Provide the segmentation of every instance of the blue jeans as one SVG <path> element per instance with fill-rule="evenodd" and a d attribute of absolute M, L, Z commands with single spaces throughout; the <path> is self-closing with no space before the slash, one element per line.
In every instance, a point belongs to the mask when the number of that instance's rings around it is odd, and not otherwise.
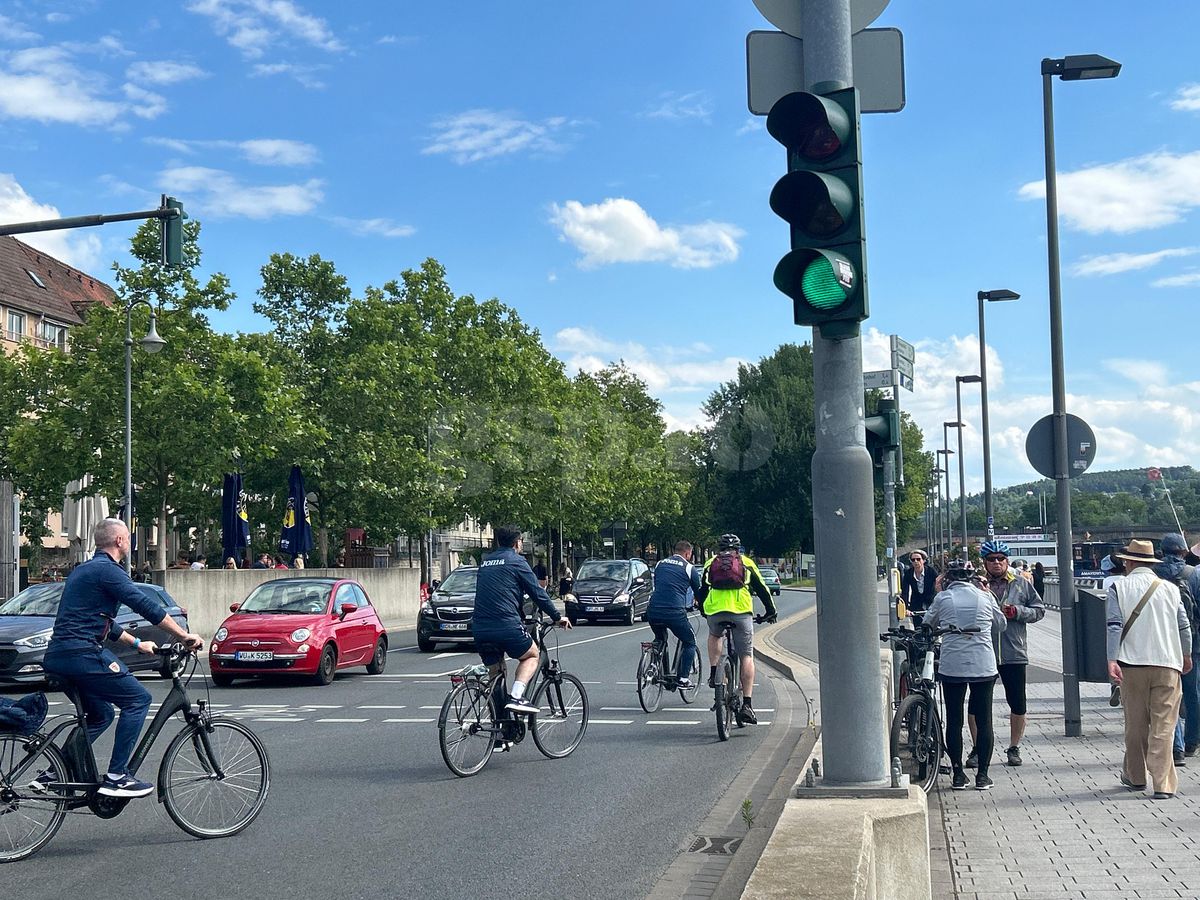
<path fill-rule="evenodd" d="M 1180 720 L 1177 724 L 1174 743 L 1174 750 L 1183 751 L 1186 746 L 1200 746 L 1200 653 L 1192 652 L 1193 669 L 1187 674 L 1182 676 L 1182 696 Z"/>
<path fill-rule="evenodd" d="M 647 614 L 647 620 L 654 634 L 656 640 L 665 643 L 668 629 L 679 639 L 682 647 L 679 662 L 678 677 L 686 677 L 691 673 L 694 656 L 698 653 L 696 641 L 690 620 L 683 609 L 666 611 L 650 610 Z"/>
<path fill-rule="evenodd" d="M 93 743 L 110 726 L 114 719 L 113 704 L 121 709 L 121 715 L 116 729 L 111 759 L 107 772 L 116 775 L 126 774 L 129 762 L 149 709 L 152 696 L 112 653 L 97 647 L 84 650 L 72 650 L 47 653 L 43 664 L 46 671 L 70 681 L 78 691 L 85 711 L 88 738 Z"/>

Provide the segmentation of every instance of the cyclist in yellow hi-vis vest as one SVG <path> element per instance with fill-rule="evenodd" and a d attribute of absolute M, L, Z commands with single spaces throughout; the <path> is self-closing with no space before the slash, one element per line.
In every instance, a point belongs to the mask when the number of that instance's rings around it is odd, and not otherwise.
<path fill-rule="evenodd" d="M 771 594 L 753 560 L 741 552 L 741 541 L 737 535 L 729 533 L 720 536 L 717 555 L 705 563 L 699 600 L 703 601 L 701 609 L 709 624 L 708 653 L 710 664 L 709 686 L 716 687 L 716 669 L 720 659 L 722 627 L 727 622 L 734 624 L 734 648 L 740 659 L 740 677 L 743 688 L 743 705 L 736 715 L 740 724 L 757 724 L 751 700 L 755 674 L 753 655 L 753 594 L 761 600 L 766 611 L 766 622 L 776 622 L 777 614 Z"/>

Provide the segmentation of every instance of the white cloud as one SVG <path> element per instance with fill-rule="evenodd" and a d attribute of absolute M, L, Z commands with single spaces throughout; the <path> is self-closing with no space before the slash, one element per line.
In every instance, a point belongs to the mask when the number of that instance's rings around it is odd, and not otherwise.
<path fill-rule="evenodd" d="M 167 102 L 163 96 L 133 84 L 125 83 L 122 88 L 126 98 L 130 101 L 128 110 L 138 117 L 152 120 L 167 110 Z"/>
<path fill-rule="evenodd" d="M 644 117 L 678 121 L 694 119 L 709 120 L 713 112 L 713 102 L 711 97 L 706 91 L 695 91 L 687 93 L 663 92 L 643 114 Z"/>
<path fill-rule="evenodd" d="M 1071 268 L 1072 274 L 1079 276 L 1093 276 L 1110 275 L 1152 267 L 1165 259 L 1196 254 L 1200 248 L 1175 248 L 1140 254 L 1134 254 L 1122 252 L 1085 258 Z"/>
<path fill-rule="evenodd" d="M 1189 272 L 1183 274 L 1161 278 L 1152 282 L 1152 287 L 1186 287 L 1194 285 L 1200 285 L 1200 272 Z"/>
<path fill-rule="evenodd" d="M 205 212 L 217 217 L 241 217 L 260 220 L 287 215 L 302 215 L 311 212 L 323 199 L 323 182 L 313 178 L 301 184 L 263 185 L 246 184 L 229 172 L 203 167 L 193 166 L 168 168 L 162 172 L 159 180 L 164 190 L 197 197 L 197 206 Z"/>
<path fill-rule="evenodd" d="M 59 12 L 51 12 L 46 15 L 45 19 L 48 23 L 57 24 L 65 23 L 71 20 L 71 18 L 68 14 Z"/>
<path fill-rule="evenodd" d="M 241 142 L 238 146 L 247 160 L 261 165 L 302 166 L 310 165 L 317 161 L 319 155 L 316 146 L 302 142 L 283 139 L 253 139 Z"/>
<path fill-rule="evenodd" d="M 396 238 L 409 237 L 417 231 L 414 226 L 397 223 L 387 218 L 355 219 L 343 217 L 332 217 L 331 221 L 339 227 L 359 236 L 374 236 L 390 238 Z"/>
<path fill-rule="evenodd" d="M 259 58 L 283 39 L 291 38 L 314 47 L 331 52 L 340 52 L 346 48 L 335 36 L 324 19 L 306 13 L 292 0 L 194 0 L 185 7 L 192 12 L 209 18 L 216 32 L 248 58 Z"/>
<path fill-rule="evenodd" d="M 561 145 L 552 137 L 568 123 L 564 117 L 553 117 L 537 122 L 520 119 L 510 112 L 481 109 L 475 109 L 435 120 L 432 125 L 433 133 L 428 144 L 421 152 L 427 155 L 448 155 L 457 163 L 461 165 L 522 152 L 549 153 L 560 151 Z"/>
<path fill-rule="evenodd" d="M 253 68 L 251 73 L 252 77 L 268 77 L 276 75 L 282 75 L 289 76 L 304 87 L 316 90 L 323 89 L 327 86 L 315 73 L 328 67 L 321 65 L 302 65 L 286 63 L 277 63 L 275 64 L 256 64 Z"/>
<path fill-rule="evenodd" d="M 1135 383 L 1143 385 L 1166 384 L 1170 381 L 1167 366 L 1158 361 L 1127 358 L 1104 359 L 1103 365 L 1111 371 Z"/>
<path fill-rule="evenodd" d="M 0 41 L 17 42 L 28 42 L 40 40 L 40 35 L 14 20 L 4 15 L 0 15 Z"/>
<path fill-rule="evenodd" d="M 164 61 L 139 61 L 132 64 L 126 69 L 126 79 L 141 84 L 169 85 L 185 81 L 208 77 L 210 73 L 193 64 L 162 60 Z"/>
<path fill-rule="evenodd" d="M 53 122 L 86 125 L 113 125 L 127 110 L 126 104 L 103 97 L 104 79 L 98 74 L 81 70 L 72 61 L 72 55 L 66 46 L 32 48 L 9 54 L 7 69 L 0 69 L 0 117 L 31 119 L 45 123 Z"/>
<path fill-rule="evenodd" d="M 1184 111 L 1200 112 L 1200 83 L 1192 83 L 1180 87 L 1175 97 L 1170 104 L 1173 109 Z"/>
<path fill-rule="evenodd" d="M 560 230 L 560 239 L 575 246 L 583 255 L 579 263 L 581 269 L 621 262 L 665 262 L 676 268 L 708 268 L 736 260 L 739 254 L 738 240 L 745 233 L 734 225 L 712 221 L 674 227 L 662 227 L 634 201 L 623 198 L 609 198 L 597 204 L 586 205 L 574 200 L 552 207 L 551 221 Z"/>
<path fill-rule="evenodd" d="M 748 134 L 762 132 L 765 128 L 765 120 L 760 117 L 753 116 L 748 118 L 742 126 L 735 132 L 738 137 Z"/>
<path fill-rule="evenodd" d="M 1161 151 L 1118 162 L 1092 166 L 1058 176 L 1059 211 L 1070 226 L 1089 233 L 1113 232 L 1126 233 L 1160 227 L 1180 222 L 1191 209 L 1200 205 L 1200 151 L 1182 154 Z M 1023 184 L 1018 193 L 1022 199 L 1043 199 L 1045 195 L 1045 180 Z"/>
<path fill-rule="evenodd" d="M 102 267 L 101 256 L 101 240 L 94 230 L 73 229 L 69 230 L 41 232 L 15 236 L 20 240 L 86 272 L 97 275 Z M 60 211 L 52 205 L 39 203 L 30 196 L 11 174 L 0 173 L 0 222 L 13 223 L 60 218 Z"/>

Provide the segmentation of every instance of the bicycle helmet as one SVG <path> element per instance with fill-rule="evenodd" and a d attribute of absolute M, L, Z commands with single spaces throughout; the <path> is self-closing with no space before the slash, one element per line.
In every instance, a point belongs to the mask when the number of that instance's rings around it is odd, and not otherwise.
<path fill-rule="evenodd" d="M 980 547 L 980 554 L 983 559 L 990 555 L 1001 555 L 1007 558 L 1010 554 L 1010 548 L 1008 544 L 1002 541 L 990 540 L 983 542 Z"/>
<path fill-rule="evenodd" d="M 735 534 L 731 533 L 727 533 L 720 536 L 718 543 L 718 547 L 719 551 L 736 550 L 740 550 L 741 544 L 740 538 Z"/>
<path fill-rule="evenodd" d="M 969 560 L 960 558 L 949 562 L 942 576 L 942 581 L 944 588 L 955 582 L 970 582 L 974 580 L 976 573 L 974 566 Z"/>

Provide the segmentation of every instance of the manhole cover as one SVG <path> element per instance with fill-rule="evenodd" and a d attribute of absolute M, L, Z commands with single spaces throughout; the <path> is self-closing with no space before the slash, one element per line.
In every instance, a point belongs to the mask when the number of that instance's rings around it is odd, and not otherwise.
<path fill-rule="evenodd" d="M 741 843 L 743 838 L 735 837 L 707 837 L 701 836 L 691 845 L 688 852 L 696 852 L 717 855 L 734 855 Z"/>

